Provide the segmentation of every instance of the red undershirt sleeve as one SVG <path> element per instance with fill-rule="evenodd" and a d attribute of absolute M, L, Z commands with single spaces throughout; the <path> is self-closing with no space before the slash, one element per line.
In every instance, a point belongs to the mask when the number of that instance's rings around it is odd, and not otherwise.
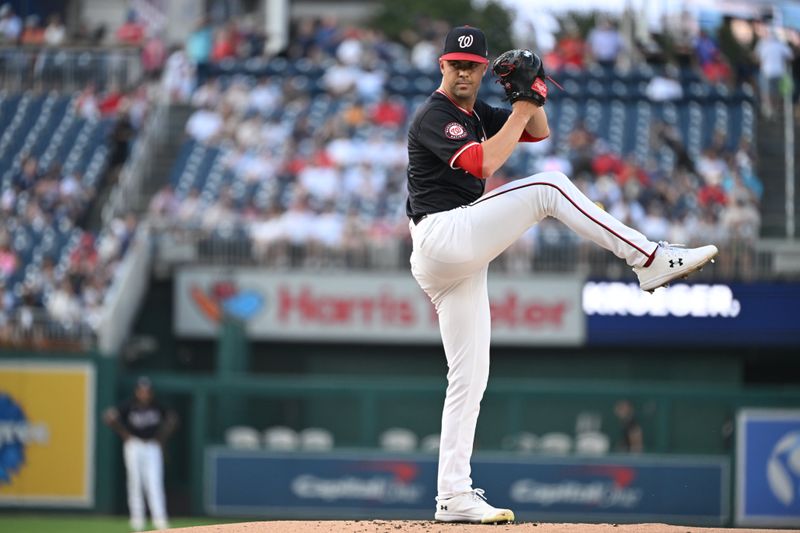
<path fill-rule="evenodd" d="M 456 153 L 451 163 L 451 168 L 460 168 L 480 179 L 485 178 L 482 174 L 483 156 L 483 149 L 480 143 L 474 142 L 466 145 Z"/>
<path fill-rule="evenodd" d="M 543 140 L 548 137 L 534 137 L 527 132 L 528 131 L 523 131 L 518 142 L 538 142 Z"/>

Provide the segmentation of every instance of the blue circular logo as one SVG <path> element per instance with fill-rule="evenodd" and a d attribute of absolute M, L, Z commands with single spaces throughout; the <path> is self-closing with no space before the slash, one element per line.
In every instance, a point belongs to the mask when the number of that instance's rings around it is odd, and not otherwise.
<path fill-rule="evenodd" d="M 25 461 L 25 453 L 24 444 L 16 428 L 25 427 L 27 420 L 22 409 L 8 394 L 0 392 L 0 485 L 11 483 L 12 475 L 16 474 Z"/>
<path fill-rule="evenodd" d="M 797 492 L 800 487 L 800 431 L 794 431 L 786 434 L 776 444 L 772 452 L 767 465 L 767 477 L 771 490 L 778 500 L 786 506 L 790 506 L 799 496 Z"/>

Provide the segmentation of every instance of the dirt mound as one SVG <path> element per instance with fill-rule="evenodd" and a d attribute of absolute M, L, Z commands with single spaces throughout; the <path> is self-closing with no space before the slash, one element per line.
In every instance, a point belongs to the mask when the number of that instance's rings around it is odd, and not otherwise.
<path fill-rule="evenodd" d="M 429 521 L 345 520 L 341 521 L 287 521 L 253 522 L 174 529 L 169 532 L 198 533 L 395 533 L 400 532 L 423 533 L 500 533 L 504 532 L 523 533 L 775 533 L 775 530 L 749 529 L 704 528 L 689 526 L 677 526 L 661 524 L 579 524 L 537 523 L 533 522 L 496 525 L 445 524 Z"/>

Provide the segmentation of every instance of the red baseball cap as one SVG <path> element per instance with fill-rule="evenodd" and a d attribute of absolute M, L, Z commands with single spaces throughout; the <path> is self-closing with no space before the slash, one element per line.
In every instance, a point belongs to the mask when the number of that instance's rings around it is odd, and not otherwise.
<path fill-rule="evenodd" d="M 468 26 L 462 26 L 451 29 L 446 37 L 443 52 L 439 59 L 450 60 L 462 60 L 488 64 L 488 50 L 485 35 L 480 29 Z"/>

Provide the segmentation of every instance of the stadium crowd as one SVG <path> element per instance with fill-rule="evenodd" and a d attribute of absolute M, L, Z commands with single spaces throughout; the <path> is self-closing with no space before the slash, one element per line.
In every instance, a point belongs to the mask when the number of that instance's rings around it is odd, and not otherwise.
<path fill-rule="evenodd" d="M 405 213 L 405 130 L 415 107 L 426 94 L 401 95 L 391 87 L 390 72 L 399 68 L 435 76 L 441 42 L 450 25 L 427 17 L 393 41 L 375 29 L 339 24 L 335 18 L 299 18 L 293 24 L 288 46 L 276 59 L 263 54 L 268 39 L 250 16 L 210 16 L 199 22 L 182 45 L 169 48 L 162 36 L 164 20 L 145 20 L 133 13 L 111 35 L 103 28 L 66 28 L 56 15 L 43 24 L 35 19 L 21 20 L 7 3 L 0 8 L 0 42 L 51 47 L 81 43 L 113 43 L 140 48 L 143 71 L 171 102 L 190 104 L 195 109 L 185 127 L 191 145 L 217 150 L 226 179 L 220 184 L 171 182 L 153 197 L 149 214 L 157 226 L 211 237 L 243 235 L 256 262 L 279 266 L 375 266 L 389 257 L 402 261 L 409 241 Z M 652 145 L 646 154 L 622 154 L 584 123 L 565 136 L 518 149 L 521 155 L 489 181 L 489 189 L 541 170 L 560 170 L 571 176 L 582 190 L 616 216 L 654 238 L 691 244 L 694 235 L 714 242 L 724 250 L 750 250 L 759 233 L 762 185 L 755 173 L 755 154 L 747 135 L 733 143 L 720 132 L 694 156 L 675 126 L 654 120 L 648 136 Z M 519 33 L 530 38 L 517 44 L 540 49 L 553 76 L 600 68 L 613 76 L 643 62 L 660 67 L 644 93 L 651 103 L 680 100 L 687 91 L 680 74 L 690 70 L 707 83 L 759 88 L 762 113 L 768 117 L 774 113 L 780 81 L 790 74 L 798 79 L 798 32 L 785 31 L 780 41 L 768 23 L 727 18 L 713 35 L 685 13 L 665 21 L 661 31 L 632 39 L 620 30 L 622 21 L 603 17 L 585 34 L 568 21 Z M 97 234 L 82 230 L 67 255 L 42 257 L 40 266 L 15 287 L 4 282 L 25 269 L 11 239 L 17 226 L 69 228 L 79 227 L 97 193 L 73 173 L 62 173 L 56 164 L 42 170 L 34 157 L 20 155 L 26 159 L 8 187 L 3 187 L 1 209 L 5 223 L 0 234 L 0 343 L 21 332 L 34 336 L 32 316 L 44 310 L 63 328 L 96 327 L 104 293 L 137 227 L 136 216 L 121 217 Z M 83 118 L 118 117 L 111 138 L 111 167 L 122 164 L 146 118 L 153 85 L 144 82 L 133 89 L 88 85 L 74 100 L 75 111 Z M 583 246 L 554 221 L 538 224 L 506 254 L 501 266 L 526 272 L 542 249 Z M 252 60 L 279 61 L 322 72 L 318 91 L 278 74 L 227 75 L 227 67 Z M 746 277 L 753 273 L 746 254 L 736 253 L 742 264 L 720 261 L 721 272 Z M 654 154 L 668 150 L 674 164 L 665 170 Z M 11 322 L 28 327 L 10 329 Z"/>
<path fill-rule="evenodd" d="M 392 243 L 407 243 L 407 220 L 404 213 L 405 131 L 415 100 L 396 95 L 388 85 L 390 68 L 402 63 L 419 71 L 436 70 L 440 35 L 448 29 L 441 21 L 424 21 L 406 44 L 388 42 L 373 30 L 337 26 L 333 19 L 299 21 L 287 54 L 290 61 L 322 68 L 320 93 L 296 85 L 291 75 L 216 76 L 213 65 L 249 57 L 257 47 L 240 47 L 233 22 L 214 34 L 203 25 L 204 46 L 196 31 L 190 37 L 180 63 L 199 68 L 199 85 L 192 91 L 181 90 L 193 83 L 187 79 L 168 87 L 175 100 L 190 102 L 195 109 L 186 126 L 186 135 L 195 142 L 221 151 L 228 180 L 219 188 L 176 187 L 171 182 L 153 200 L 151 210 L 161 224 L 218 236 L 220 227 L 236 228 L 251 238 L 256 259 L 270 264 L 315 266 L 326 263 L 363 267 L 371 249 L 383 250 Z M 563 139 L 520 149 L 525 155 L 489 181 L 490 188 L 541 170 L 559 170 L 573 177 L 584 192 L 618 217 L 656 239 L 691 244 L 694 236 L 712 239 L 727 250 L 752 248 L 760 227 L 759 202 L 763 188 L 754 170 L 755 155 L 748 136 L 733 141 L 721 131 L 693 158 L 676 127 L 654 121 L 649 137 L 652 144 L 646 158 L 620 153 L 582 124 Z M 695 68 L 707 83 L 733 82 L 731 76 L 740 70 L 750 77 L 757 63 L 740 68 L 723 59 L 722 48 L 683 18 L 680 22 L 697 33 L 686 32 L 689 57 L 682 58 L 681 42 L 673 43 L 675 69 L 666 68 L 648 84 L 646 96 L 655 103 L 682 98 L 684 88 L 675 72 Z M 614 20 L 605 19 L 585 38 L 568 29 L 546 57 L 552 72 L 629 64 L 640 51 L 627 48 Z M 557 223 L 547 222 L 536 227 L 510 254 L 509 268 L 526 270 L 538 245 L 577 244 Z M 676 164 L 667 171 L 654 158 L 666 146 Z M 214 56 L 218 38 L 230 40 L 225 57 Z M 752 265 L 745 259 L 734 271 L 746 277 L 752 273 Z M 164 80 L 179 79 L 166 70 Z M 269 191 L 247 197 L 249 190 Z"/>
<path fill-rule="evenodd" d="M 63 161 L 51 158 L 44 165 L 32 152 L 17 155 L 20 168 L 3 181 L 0 208 L 3 226 L 0 230 L 0 344 L 41 343 L 48 339 L 76 336 L 96 330 L 101 317 L 104 296 L 113 279 L 116 270 L 136 231 L 137 217 L 132 214 L 113 220 L 109 226 L 97 231 L 89 231 L 87 220 L 96 203 L 98 188 L 105 184 L 103 179 L 96 183 L 89 180 L 73 165 L 67 170 Z M 109 149 L 106 158 L 105 181 L 111 180 L 127 157 L 137 132 L 145 121 L 149 103 L 145 85 L 123 92 L 113 85 L 100 92 L 92 84 L 71 98 L 68 113 L 94 123 L 103 118 L 113 120 L 105 141 Z"/>

